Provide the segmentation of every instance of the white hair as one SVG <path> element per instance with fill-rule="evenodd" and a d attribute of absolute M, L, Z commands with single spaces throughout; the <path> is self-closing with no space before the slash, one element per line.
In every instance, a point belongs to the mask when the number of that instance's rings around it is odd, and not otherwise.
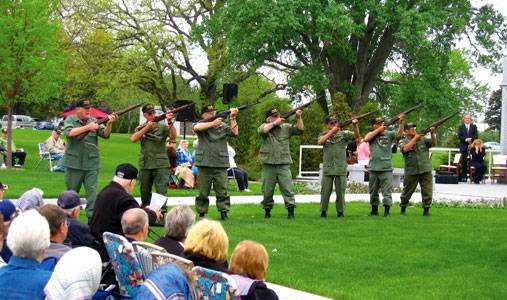
<path fill-rule="evenodd" d="M 166 235 L 181 241 L 185 239 L 190 228 L 195 222 L 195 214 L 189 206 L 185 205 L 181 205 L 175 207 L 170 210 L 166 217 L 165 222 L 165 227 Z"/>
<path fill-rule="evenodd" d="M 30 210 L 21 214 L 13 220 L 10 226 L 8 235 L 7 236 L 7 245 L 12 251 L 14 256 L 37 259 L 45 254 L 44 253 L 50 244 L 50 232 L 49 225 L 46 219 L 35 210 Z"/>

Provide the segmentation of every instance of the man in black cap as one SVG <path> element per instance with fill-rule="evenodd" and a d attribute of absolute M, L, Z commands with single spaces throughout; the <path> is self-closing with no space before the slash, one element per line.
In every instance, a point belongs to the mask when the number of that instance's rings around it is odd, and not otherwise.
<path fill-rule="evenodd" d="M 327 210 L 334 183 L 336 194 L 336 209 L 337 217 L 344 217 L 345 207 L 345 192 L 347 180 L 347 157 L 346 148 L 349 143 L 357 143 L 360 139 L 360 133 L 357 125 L 358 119 L 351 120 L 354 127 L 354 132 L 343 130 L 338 125 L 338 120 L 332 115 L 326 117 L 325 121 L 327 130 L 320 134 L 318 140 L 318 144 L 323 146 L 323 172 L 321 184 L 321 217 L 327 217 Z"/>
<path fill-rule="evenodd" d="M 170 140 L 175 140 L 177 133 L 172 121 L 174 115 L 168 111 L 165 115 L 165 121 L 157 123 L 155 119 L 155 110 L 152 104 L 147 104 L 142 107 L 143 116 L 147 121 L 145 126 L 140 129 L 136 129 L 136 131 L 131 137 L 131 142 L 136 142 L 140 140 L 141 146 L 141 151 L 139 163 L 140 171 L 139 175 L 140 185 L 141 199 L 143 207 L 149 204 L 151 198 L 152 186 L 155 185 L 156 192 L 162 195 L 166 195 L 167 191 L 167 176 L 169 163 L 166 151 L 166 140 L 169 135 Z"/>
<path fill-rule="evenodd" d="M 378 216 L 379 194 L 379 190 L 382 190 L 384 210 L 384 217 L 390 216 L 390 208 L 392 204 L 392 149 L 393 142 L 400 139 L 403 134 L 403 122 L 406 116 L 403 113 L 400 117 L 398 132 L 386 131 L 387 128 L 384 124 L 384 118 L 376 118 L 372 120 L 372 124 L 373 130 L 367 133 L 363 139 L 370 144 L 370 158 L 368 167 L 369 175 L 369 188 L 371 209 L 370 216 Z"/>
<path fill-rule="evenodd" d="M 238 112 L 237 108 L 230 108 L 230 125 L 226 124 L 222 118 L 217 118 L 212 121 L 206 122 L 204 120 L 214 117 L 216 112 L 212 105 L 203 105 L 201 112 L 201 121 L 196 124 L 193 129 L 197 135 L 199 142 L 195 150 L 195 166 L 199 167 L 199 194 L 196 198 L 196 209 L 202 219 L 208 211 L 209 203 L 209 195 L 212 184 L 216 194 L 216 205 L 221 214 L 221 219 L 224 220 L 228 218 L 228 213 L 230 205 L 230 199 L 227 189 L 228 185 L 227 176 L 227 170 L 230 166 L 228 157 L 227 142 L 228 137 L 238 135 L 238 126 L 236 119 Z"/>
<path fill-rule="evenodd" d="M 78 221 L 79 216 L 82 204 L 83 205 L 87 203 L 79 197 L 79 196 L 74 190 L 70 190 L 61 193 L 57 200 L 57 205 L 64 210 L 67 216 L 68 232 L 67 236 L 63 244 L 69 245 L 74 248 L 82 246 L 95 247 L 95 239 L 92 235 L 89 226 Z"/>
<path fill-rule="evenodd" d="M 302 116 L 303 110 L 296 110 L 296 124 L 286 124 L 277 109 L 272 107 L 267 110 L 265 123 L 261 124 L 257 131 L 261 137 L 262 144 L 260 150 L 259 156 L 263 166 L 262 176 L 263 180 L 262 184 L 263 196 L 262 205 L 265 211 L 265 218 L 270 218 L 274 202 L 273 195 L 277 181 L 288 212 L 288 219 L 294 219 L 295 199 L 293 189 L 292 177 L 290 167 L 292 160 L 290 154 L 289 142 L 291 136 L 303 134 L 304 126 Z"/>
<path fill-rule="evenodd" d="M 62 131 L 67 138 L 67 144 L 62 164 L 62 166 L 66 168 L 65 179 L 67 190 L 73 190 L 79 193 L 82 183 L 85 187 L 87 200 L 86 213 L 89 219 L 92 215 L 97 194 L 98 172 L 100 166 L 98 144 L 98 137 L 109 138 L 112 127 L 112 123 L 116 121 L 118 115 L 112 114 L 107 116 L 108 120 L 106 125 L 98 125 L 93 117 L 90 116 L 89 111 L 91 107 L 90 101 L 86 99 L 80 99 L 74 104 L 76 109 L 75 114 L 70 116 L 65 120 Z M 86 133 L 88 135 L 80 140 L 79 136 Z"/>
<path fill-rule="evenodd" d="M 106 231 L 121 235 L 123 235 L 121 223 L 121 218 L 124 212 L 131 208 L 139 208 L 140 206 L 131 194 L 135 186 L 137 178 L 138 171 L 133 165 L 126 163 L 117 166 L 113 179 L 98 195 L 96 203 L 96 208 L 92 217 L 89 222 L 90 228 L 92 233 L 97 240 L 102 241 L 102 234 Z M 159 207 L 154 207 L 146 206 L 144 209 L 148 214 L 151 225 L 162 217 Z"/>
<path fill-rule="evenodd" d="M 405 215 L 409 201 L 417 186 L 419 184 L 421 188 L 422 201 L 423 205 L 423 216 L 429 216 L 429 210 L 432 203 L 433 185 L 433 181 L 431 160 L 429 154 L 429 149 L 436 145 L 435 127 L 431 127 L 431 139 L 425 138 L 423 134 L 417 134 L 415 123 L 409 123 L 405 125 L 405 138 L 400 141 L 400 148 L 405 162 L 404 181 L 403 191 L 400 197 L 401 215 Z"/>

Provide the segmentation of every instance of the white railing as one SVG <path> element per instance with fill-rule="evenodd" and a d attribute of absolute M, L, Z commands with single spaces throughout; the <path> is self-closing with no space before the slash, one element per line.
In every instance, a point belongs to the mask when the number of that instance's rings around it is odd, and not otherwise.
<path fill-rule="evenodd" d="M 307 177 L 310 178 L 318 177 L 319 173 L 319 170 L 302 170 L 303 153 L 303 149 L 321 149 L 324 147 L 320 145 L 300 145 L 299 158 L 298 177 L 301 178 Z M 460 148 L 452 148 L 434 147 L 430 148 L 430 152 L 448 152 L 448 165 L 452 164 L 453 159 L 451 157 L 453 152 L 458 153 Z M 492 153 L 500 153 L 497 150 L 485 149 L 488 156 L 488 171 L 487 176 L 490 177 L 492 162 Z"/>

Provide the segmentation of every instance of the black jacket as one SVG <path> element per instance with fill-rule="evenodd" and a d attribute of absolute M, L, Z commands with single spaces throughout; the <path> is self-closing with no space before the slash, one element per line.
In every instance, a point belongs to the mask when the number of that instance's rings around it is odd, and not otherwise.
<path fill-rule="evenodd" d="M 178 256 L 182 256 L 183 255 L 184 247 L 182 246 L 178 240 L 172 238 L 167 236 L 164 236 L 160 238 L 154 244 L 164 248 L 167 252 Z"/>
<path fill-rule="evenodd" d="M 82 246 L 90 247 L 95 248 L 95 237 L 91 234 L 89 226 L 69 217 L 67 217 L 68 228 L 68 232 L 66 240 L 65 239 L 64 244 L 71 245 L 72 248 L 76 248 Z"/>
<path fill-rule="evenodd" d="M 458 135 L 460 142 L 459 146 L 460 152 L 467 152 L 468 150 L 469 142 L 468 144 L 464 139 L 471 138 L 470 144 L 473 141 L 478 138 L 478 131 L 476 125 L 472 123 L 470 124 L 468 132 L 464 123 L 463 123 L 459 126 L 458 131 Z"/>
<path fill-rule="evenodd" d="M 185 251 L 183 254 L 183 257 L 193 262 L 195 266 L 198 266 L 213 270 L 218 271 L 225 273 L 229 272 L 228 271 L 228 262 L 226 261 L 222 263 L 216 261 L 210 258 L 204 256 L 200 254 L 189 251 Z"/>
<path fill-rule="evenodd" d="M 279 299 L 277 295 L 273 290 L 269 289 L 263 281 L 255 281 L 250 288 L 247 295 L 241 295 L 241 300 L 277 300 Z"/>
<path fill-rule="evenodd" d="M 113 181 L 103 189 L 98 195 L 95 204 L 92 217 L 89 222 L 91 231 L 95 238 L 102 241 L 102 235 L 105 231 L 121 235 L 123 235 L 121 224 L 121 217 L 126 210 L 133 208 L 140 208 L 138 202 L 119 184 Z M 146 210 L 149 216 L 150 224 L 154 223 L 156 219 L 156 214 L 150 210 Z"/>

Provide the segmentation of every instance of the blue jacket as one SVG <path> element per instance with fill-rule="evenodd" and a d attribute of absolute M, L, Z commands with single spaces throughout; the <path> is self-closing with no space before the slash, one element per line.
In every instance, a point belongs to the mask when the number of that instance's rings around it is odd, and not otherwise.
<path fill-rule="evenodd" d="M 34 259 L 12 256 L 7 266 L 0 268 L 0 283 L 1 299 L 44 299 L 45 297 L 43 290 L 52 275 L 52 272 L 40 269 L 40 263 Z"/>

